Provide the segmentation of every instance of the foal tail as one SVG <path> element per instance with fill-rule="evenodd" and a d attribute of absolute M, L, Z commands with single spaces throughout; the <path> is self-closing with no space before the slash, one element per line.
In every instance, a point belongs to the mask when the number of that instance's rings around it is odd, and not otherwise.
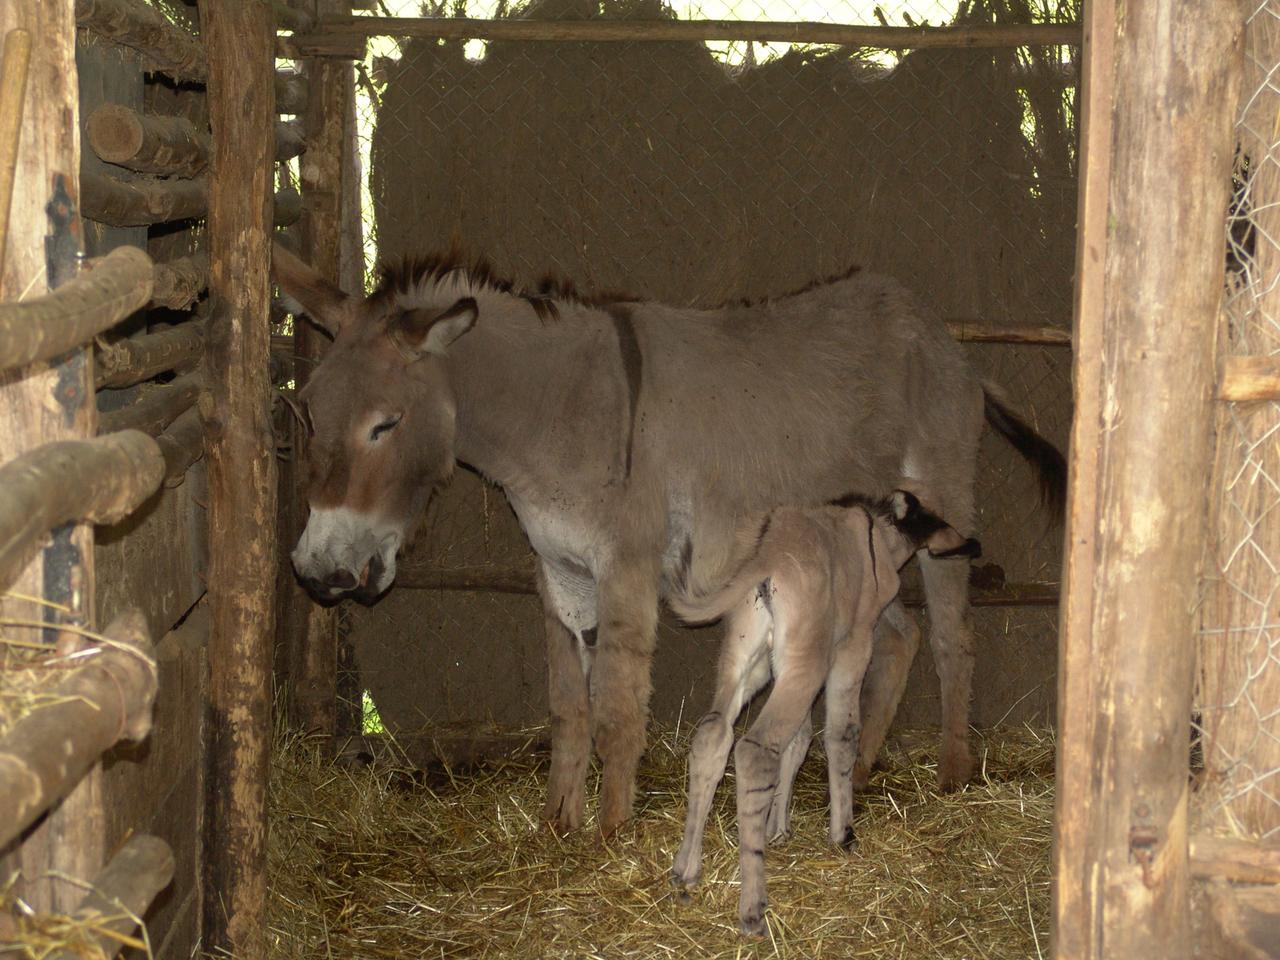
<path fill-rule="evenodd" d="M 1067 467 L 1062 453 L 1016 414 L 1007 404 L 994 384 L 983 382 L 985 420 L 1006 439 L 1037 473 L 1041 494 L 1041 501 L 1060 522 L 1065 516 L 1067 485 Z"/>
<path fill-rule="evenodd" d="M 771 568 L 764 550 L 764 539 L 769 527 L 769 519 L 766 519 L 752 551 L 739 565 L 735 573 L 720 587 L 704 593 L 691 592 L 688 582 L 688 564 L 682 566 L 667 600 L 669 607 L 678 618 L 690 625 L 709 623 L 721 617 L 744 600 L 751 592 L 758 589 L 770 576 Z"/>

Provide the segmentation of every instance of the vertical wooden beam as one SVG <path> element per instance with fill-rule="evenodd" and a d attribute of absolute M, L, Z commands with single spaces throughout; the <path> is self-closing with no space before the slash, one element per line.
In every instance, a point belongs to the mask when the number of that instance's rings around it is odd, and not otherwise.
<path fill-rule="evenodd" d="M 266 799 L 270 738 L 270 666 L 274 606 L 276 482 L 269 373 L 270 236 L 274 147 L 274 29 L 268 0 L 200 0 L 202 34 L 209 61 L 208 101 L 213 144 L 208 225 L 211 312 L 206 341 L 207 392 L 199 404 L 206 431 L 209 495 L 210 710 L 207 722 L 209 756 L 205 856 L 204 949 L 248 960 L 265 956 L 266 854 Z"/>
<path fill-rule="evenodd" d="M 313 58 L 307 62 L 308 100 L 303 122 L 308 146 L 299 164 L 305 205 L 302 226 L 302 257 L 326 278 L 341 284 L 341 258 L 343 223 L 343 176 L 346 147 L 346 118 L 354 93 L 352 63 L 331 58 Z M 337 610 L 312 603 L 294 583 L 294 602 L 301 605 L 302 613 L 297 617 L 292 664 L 292 719 L 303 729 L 329 738 L 336 732 L 338 643 L 337 632 Z M 328 341 L 305 321 L 294 328 L 296 383 L 301 388 Z M 306 440 L 299 430 L 295 526 L 295 537 L 306 521 L 307 507 L 305 485 L 308 474 Z M 350 0 L 317 0 L 317 17 L 350 14 Z"/>
<path fill-rule="evenodd" d="M 1231 115 L 1239 80 L 1242 10 L 1234 0 L 1153 0 L 1125 5 L 1120 18 L 1115 0 L 1093 0 L 1086 16 L 1084 158 L 1077 257 L 1075 399 L 1060 660 L 1058 793 L 1055 844 L 1054 955 L 1061 960 L 1150 957 L 1176 960 L 1190 955 L 1186 818 L 1196 591 L 1204 541 L 1214 395 L 1214 339 L 1223 279 L 1224 226 L 1232 155 Z"/>
<path fill-rule="evenodd" d="M 3 270 L 0 274 L 0 299 L 17 300 L 40 296 L 75 276 L 82 247 L 82 229 L 78 211 L 79 181 L 78 79 L 75 67 L 75 22 L 72 4 L 51 4 L 38 0 L 8 0 L 0 6 L 0 39 L 19 28 L 30 37 L 29 80 L 21 120 Z M 49 441 L 94 436 L 97 426 L 90 351 L 80 347 L 47 363 L 0 372 L 0 458 L 12 457 Z M 97 767 L 25 841 L 19 859 L 25 879 L 23 895 L 34 907 L 54 910 L 74 908 L 83 892 L 53 875 L 90 879 L 101 866 L 104 836 Z M 68 524 L 52 532 L 50 543 L 8 589 L 64 606 L 65 611 L 0 595 L 0 613 L 49 622 L 43 638 L 68 652 L 81 645 L 77 634 L 57 629 L 59 624 L 93 625 L 92 527 Z"/>

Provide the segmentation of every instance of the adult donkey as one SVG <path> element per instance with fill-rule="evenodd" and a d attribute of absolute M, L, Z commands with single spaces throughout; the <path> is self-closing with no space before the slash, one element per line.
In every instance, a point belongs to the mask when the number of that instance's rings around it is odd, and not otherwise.
<path fill-rule="evenodd" d="M 503 488 L 537 555 L 549 653 L 552 759 L 545 816 L 563 830 L 580 825 L 591 745 L 603 761 L 598 825 L 607 836 L 630 816 L 636 768 L 644 746 L 659 599 L 677 581 L 702 594 L 729 576 L 739 519 L 786 503 L 822 503 L 854 491 L 879 498 L 908 483 L 966 536 L 972 533 L 975 459 L 984 417 L 1036 466 L 1051 502 L 1061 502 L 1066 481 L 1062 456 L 981 386 L 942 323 L 893 280 L 856 272 L 777 299 L 702 310 L 623 298 L 586 298 L 548 281 L 536 292 L 521 291 L 451 254 L 387 270 L 377 291 L 365 298 L 349 296 L 277 246 L 274 269 L 279 283 L 334 340 L 299 397 L 312 435 L 308 522 L 292 556 L 297 574 L 317 599 L 372 599 L 392 585 L 397 551 L 432 493 L 460 460 Z M 973 653 L 967 618 L 967 561 L 921 557 L 933 648 L 942 690 L 943 736 L 937 778 L 944 789 L 961 784 L 971 773 L 967 726 Z M 887 612 L 881 633 L 865 705 L 861 768 L 869 766 L 898 701 L 919 632 L 898 605 Z"/>

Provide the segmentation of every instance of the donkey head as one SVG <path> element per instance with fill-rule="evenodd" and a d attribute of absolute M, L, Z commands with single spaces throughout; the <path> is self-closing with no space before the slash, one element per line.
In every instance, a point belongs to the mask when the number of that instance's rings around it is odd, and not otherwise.
<path fill-rule="evenodd" d="M 396 553 L 435 487 L 450 477 L 454 464 L 456 404 L 443 355 L 451 342 L 471 328 L 477 318 L 477 304 L 462 285 L 445 281 L 434 285 L 429 295 L 411 296 L 389 284 L 365 299 L 347 295 L 277 244 L 272 272 L 283 289 L 333 341 L 297 398 L 309 436 L 308 521 L 291 558 L 300 581 L 319 602 L 333 602 L 347 595 L 367 603 L 377 598 L 394 581 Z"/>

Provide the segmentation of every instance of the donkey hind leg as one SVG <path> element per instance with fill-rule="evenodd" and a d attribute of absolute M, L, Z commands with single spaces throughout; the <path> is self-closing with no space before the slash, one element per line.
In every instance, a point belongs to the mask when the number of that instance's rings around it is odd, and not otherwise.
<path fill-rule="evenodd" d="M 599 583 L 599 632 L 590 682 L 591 723 L 595 746 L 602 765 L 598 824 L 603 837 L 608 838 L 631 816 L 636 772 L 643 752 L 651 689 L 651 662 L 656 640 L 658 609 L 657 580 L 645 570 L 620 570 Z"/>
<path fill-rule="evenodd" d="M 765 931 L 764 913 L 767 906 L 764 853 L 767 816 L 779 783 L 782 751 L 799 730 L 825 680 L 825 664 L 798 659 L 789 664 L 777 679 L 765 705 L 747 733 L 739 740 L 734 749 L 741 881 L 739 904 L 740 929 L 746 935 L 759 935 Z"/>
<path fill-rule="evenodd" d="M 865 789 L 871 771 L 894 718 L 906 686 L 910 669 L 920 645 L 920 629 L 914 617 L 896 597 L 883 613 L 876 625 L 870 663 L 866 671 L 860 696 L 860 733 L 858 757 L 853 769 L 852 787 L 856 792 Z"/>
<path fill-rule="evenodd" d="M 770 843 L 789 838 L 791 834 L 791 802 L 795 777 L 807 754 L 812 738 L 813 729 L 811 713 L 807 712 L 798 731 L 783 751 L 780 762 L 779 780 L 766 823 L 766 837 Z"/>
<path fill-rule="evenodd" d="M 968 726 L 974 656 L 972 633 L 968 621 L 968 583 L 970 564 L 964 560 L 931 558 L 922 552 L 921 563 L 930 623 L 929 637 L 941 688 L 942 737 L 938 766 L 938 787 L 945 791 L 957 789 L 968 781 L 972 774 L 972 761 L 968 740 Z"/>
<path fill-rule="evenodd" d="M 551 610 L 546 610 L 545 625 L 548 647 L 548 670 L 552 749 L 547 801 L 543 809 L 543 818 L 562 832 L 577 829 L 582 822 L 587 771 L 591 748 L 588 682 L 578 648 L 578 641 Z"/>
<path fill-rule="evenodd" d="M 716 691 L 712 709 L 701 721 L 692 741 L 688 763 L 688 798 L 683 840 L 674 862 L 671 879 L 677 887 L 686 888 L 696 884 L 701 872 L 703 840 L 706 822 L 717 786 L 722 779 L 733 738 L 733 724 L 745 704 L 769 682 L 770 665 L 766 643 L 771 626 L 771 617 L 762 609 L 754 605 L 728 618 L 726 625 Z"/>
<path fill-rule="evenodd" d="M 852 775 L 859 747 L 859 708 L 860 692 L 872 652 L 872 632 L 869 626 L 861 629 L 857 628 L 836 647 L 826 687 L 826 715 L 824 735 L 827 758 L 830 798 L 829 835 L 832 842 L 846 850 L 853 848 L 853 786 Z"/>

